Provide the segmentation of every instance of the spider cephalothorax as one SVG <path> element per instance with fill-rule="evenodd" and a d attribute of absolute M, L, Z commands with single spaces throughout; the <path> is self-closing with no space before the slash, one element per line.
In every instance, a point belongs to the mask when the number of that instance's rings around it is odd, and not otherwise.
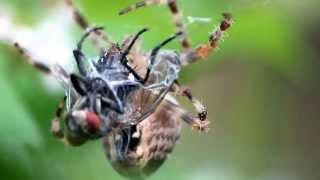
<path fill-rule="evenodd" d="M 179 10 L 175 0 L 144 0 L 121 11 L 120 15 L 139 8 L 153 4 L 167 4 L 174 18 L 177 29 L 177 33 L 162 42 L 148 53 L 142 51 L 136 43 L 140 35 L 148 30 L 143 28 L 135 35 L 124 40 L 121 46 L 111 42 L 109 37 L 103 32 L 101 27 L 92 28 L 70 0 L 66 0 L 68 6 L 72 9 L 74 18 L 79 26 L 86 31 L 73 52 L 79 72 L 69 74 L 60 66 L 49 67 L 32 59 L 17 42 L 15 46 L 21 54 L 26 57 L 27 62 L 42 72 L 55 75 L 64 87 L 66 96 L 61 102 L 57 110 L 56 115 L 52 122 L 52 131 L 55 136 L 74 146 L 81 145 L 89 140 L 103 138 L 104 149 L 108 159 L 116 171 L 125 176 L 135 179 L 143 179 L 156 171 L 172 151 L 180 135 L 181 125 L 181 119 L 196 129 L 203 131 L 208 131 L 207 112 L 205 106 L 196 98 L 192 94 L 190 89 L 183 86 L 178 82 L 178 75 L 181 67 L 188 65 L 205 58 L 216 49 L 224 33 L 232 24 L 231 15 L 227 13 L 223 14 L 224 18 L 219 25 L 210 35 L 208 42 L 193 48 L 187 35 L 182 19 L 182 14 Z M 96 58 L 90 59 L 82 52 L 82 45 L 87 37 L 91 38 L 93 44 L 102 54 Z M 191 102 L 197 114 L 195 115 L 187 111 L 168 93 L 185 97 Z M 161 50 L 163 46 L 179 36 L 182 52 L 174 50 Z M 100 39 L 107 42 L 109 46 L 106 51 L 99 44 Z"/>

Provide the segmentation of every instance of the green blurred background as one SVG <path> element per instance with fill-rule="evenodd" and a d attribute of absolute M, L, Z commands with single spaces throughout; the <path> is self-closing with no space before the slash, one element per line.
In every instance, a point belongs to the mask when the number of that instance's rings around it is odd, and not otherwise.
<path fill-rule="evenodd" d="M 197 0 L 178 0 L 187 22 L 187 16 L 212 18 L 211 22 L 206 24 L 200 23 L 187 24 L 187 29 L 195 45 L 206 41 L 212 29 L 221 19 L 221 13 L 227 11 L 233 13 L 235 22 L 218 50 L 206 61 L 184 68 L 180 76 L 182 82 L 192 88 L 196 96 L 203 100 L 208 107 L 211 130 L 207 135 L 192 131 L 189 127 L 184 126 L 182 137 L 174 152 L 160 170 L 149 179 L 155 180 L 170 179 L 181 180 L 320 180 L 320 80 L 320 17 L 318 0 Z M 55 91 L 48 87 L 41 75 L 25 64 L 13 48 L 0 42 L 0 179 L 6 180 L 25 179 L 95 180 L 122 179 L 110 166 L 104 156 L 100 142 L 91 142 L 79 148 L 68 147 L 52 137 L 49 131 L 51 119 L 54 115 L 55 108 L 63 94 L 62 89 Z M 137 1 L 131 0 L 75 0 L 76 3 L 92 23 L 105 26 L 113 39 L 119 41 L 127 34 L 133 33 L 145 26 L 153 29 L 143 36 L 143 47 L 147 50 L 175 32 L 168 9 L 164 7 L 151 7 L 120 17 L 116 15 L 119 10 Z M 0 0 L 1 16 L 9 10 L 16 27 L 35 27 L 49 16 L 55 13 L 55 8 L 64 3 L 57 0 Z M 72 23 L 69 43 L 71 48 L 67 50 L 71 54 L 74 44 L 81 34 L 80 30 Z M 179 48 L 177 43 L 173 43 L 167 48 Z M 40 45 L 39 52 L 51 46 Z M 183 104 L 191 109 L 187 102 L 180 99 Z M 4 27 L 0 20 L 0 31 Z"/>

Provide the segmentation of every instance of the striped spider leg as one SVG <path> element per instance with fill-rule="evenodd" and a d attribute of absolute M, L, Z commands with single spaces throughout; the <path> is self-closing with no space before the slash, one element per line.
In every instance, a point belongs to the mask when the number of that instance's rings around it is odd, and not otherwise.
<path fill-rule="evenodd" d="M 14 45 L 15 48 L 27 63 L 34 67 L 38 71 L 47 75 L 51 75 L 54 73 L 53 72 L 52 68 L 44 64 L 39 62 L 32 58 L 30 54 L 17 42 L 15 42 Z M 52 119 L 51 124 L 51 130 L 52 134 L 61 139 L 65 137 L 64 136 L 61 124 L 61 118 L 65 107 L 65 103 L 66 97 L 64 97 L 60 102 L 56 110 L 55 117 Z M 66 72 L 61 68 L 59 74 L 60 72 L 59 76 L 60 76 L 66 80 L 68 79 Z"/>
<path fill-rule="evenodd" d="M 64 0 L 65 2 L 65 3 L 72 13 L 73 18 L 76 24 L 84 31 L 86 31 L 92 28 L 94 28 L 93 27 L 79 9 L 79 8 L 76 7 L 73 1 L 74 0 Z M 101 39 L 105 42 L 110 45 L 114 43 L 112 42 L 111 38 L 104 32 L 106 31 L 96 30 L 90 37 L 90 38 L 94 47 L 96 47 L 102 54 L 104 51 L 104 47 L 99 43 Z"/>

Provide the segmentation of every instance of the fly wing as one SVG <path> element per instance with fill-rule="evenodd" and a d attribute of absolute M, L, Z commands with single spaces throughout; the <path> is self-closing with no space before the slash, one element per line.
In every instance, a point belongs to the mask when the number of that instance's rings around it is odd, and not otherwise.
<path fill-rule="evenodd" d="M 134 93 L 132 103 L 134 111 L 132 112 L 136 112 L 134 118 L 134 124 L 138 123 L 142 121 L 154 112 L 158 106 L 162 101 L 170 90 L 171 86 L 178 77 L 179 72 L 181 67 L 179 57 L 177 53 L 173 51 L 161 51 L 157 56 L 153 65 L 151 69 L 150 75 L 146 85 L 139 89 Z"/>
<path fill-rule="evenodd" d="M 61 84 L 65 91 L 65 96 L 67 97 L 66 101 L 66 105 L 67 111 L 69 111 L 71 110 L 71 106 L 75 103 L 75 101 L 78 97 L 78 96 L 75 90 L 72 86 L 69 75 L 64 68 L 59 65 L 60 64 L 55 64 L 53 67 L 53 74 L 60 84 Z"/>
<path fill-rule="evenodd" d="M 136 124 L 142 121 L 154 112 L 158 106 L 162 101 L 165 97 L 169 91 L 170 87 L 167 87 L 165 90 L 164 88 L 159 91 L 154 91 L 142 89 L 138 90 L 135 94 L 134 98 L 132 102 L 133 102 L 135 115 L 132 119 L 133 119 L 133 124 Z"/>
<path fill-rule="evenodd" d="M 177 79 L 181 68 L 181 65 L 179 55 L 174 51 L 169 50 L 166 50 L 159 52 L 157 56 L 153 65 L 151 66 L 150 62 L 149 64 L 149 68 L 151 68 L 151 71 L 146 87 L 144 88 L 153 91 L 161 90 L 165 89 L 171 85 L 173 81 Z"/>

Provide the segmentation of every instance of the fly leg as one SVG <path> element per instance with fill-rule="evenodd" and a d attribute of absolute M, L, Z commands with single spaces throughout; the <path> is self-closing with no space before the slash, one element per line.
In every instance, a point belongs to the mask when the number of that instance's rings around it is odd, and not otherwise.
<path fill-rule="evenodd" d="M 172 87 L 172 91 L 176 93 L 176 94 L 187 98 L 192 104 L 197 113 L 198 119 L 201 121 L 207 121 L 207 110 L 205 106 L 196 98 L 192 95 L 191 89 L 180 85 L 180 83 L 176 80 L 174 85 Z"/>

